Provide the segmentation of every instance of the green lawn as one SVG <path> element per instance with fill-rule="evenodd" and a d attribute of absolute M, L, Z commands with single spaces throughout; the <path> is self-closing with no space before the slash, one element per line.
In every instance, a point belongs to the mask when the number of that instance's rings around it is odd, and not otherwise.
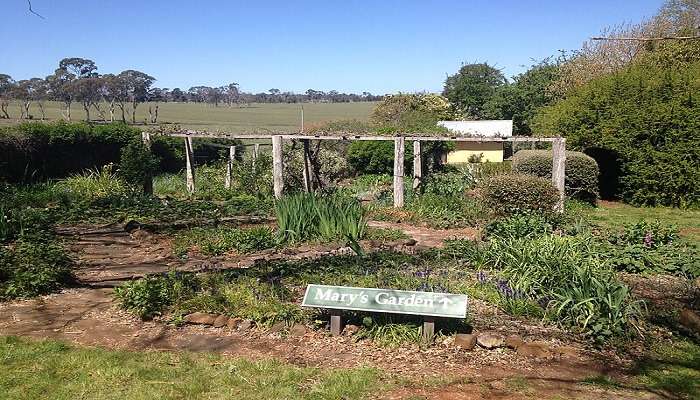
<path fill-rule="evenodd" d="M 633 223 L 643 219 L 650 221 L 658 220 L 665 224 L 673 224 L 679 228 L 681 236 L 695 242 L 700 243 L 700 210 L 687 210 L 675 208 L 659 207 L 636 207 L 621 203 L 602 202 L 598 207 L 587 212 L 586 214 L 590 219 L 590 221 L 607 228 L 618 229 L 625 224 Z"/>
<path fill-rule="evenodd" d="M 133 352 L 74 347 L 55 341 L 36 342 L 12 337 L 0 337 L 0 397 L 4 399 L 74 399 L 79 398 L 102 399 L 338 399 L 359 399 L 380 388 L 378 371 L 369 368 L 331 369 L 301 368 L 273 360 L 249 361 L 208 354 L 173 352 Z"/>
<path fill-rule="evenodd" d="M 218 106 L 196 103 L 160 103 L 158 122 L 180 123 L 183 128 L 202 130 L 218 130 L 236 133 L 259 131 L 290 131 L 299 130 L 301 104 L 254 104 L 238 107 Z M 306 126 L 326 121 L 344 119 L 354 119 L 366 121 L 377 102 L 359 102 L 357 103 L 304 103 L 304 118 Z M 55 102 L 47 102 L 45 106 L 47 119 L 52 120 L 61 118 L 62 104 Z M 71 111 L 73 120 L 84 120 L 85 114 L 80 104 L 74 104 Z M 148 115 L 148 104 L 142 104 L 137 107 L 137 122 L 143 122 Z M 12 103 L 10 107 L 10 115 L 16 119 L 19 115 L 19 105 Z M 29 111 L 36 119 L 42 118 L 38 106 L 34 103 Z M 0 120 L 0 124 L 14 124 L 21 121 L 14 119 Z M 92 120 L 99 118 L 98 114 L 91 109 Z M 121 115 L 117 107 L 116 118 L 120 119 Z"/>

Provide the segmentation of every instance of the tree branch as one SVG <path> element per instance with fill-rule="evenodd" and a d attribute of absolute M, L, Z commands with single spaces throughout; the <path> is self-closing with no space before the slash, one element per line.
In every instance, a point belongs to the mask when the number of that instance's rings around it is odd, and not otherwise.
<path fill-rule="evenodd" d="M 598 41 L 651 41 L 674 40 L 696 40 L 700 39 L 700 34 L 695 36 L 687 36 L 665 37 L 646 37 L 648 38 L 640 37 L 592 37 L 591 40 Z"/>
<path fill-rule="evenodd" d="M 45 19 L 45 17 L 40 14 L 36 12 L 32 9 L 32 5 L 31 0 L 27 0 L 28 4 L 29 11 L 33 14 L 41 18 L 41 19 Z"/>

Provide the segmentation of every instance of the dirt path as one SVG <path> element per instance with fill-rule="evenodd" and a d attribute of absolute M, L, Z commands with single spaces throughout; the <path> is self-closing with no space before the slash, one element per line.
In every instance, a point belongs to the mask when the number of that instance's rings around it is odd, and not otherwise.
<path fill-rule="evenodd" d="M 519 356 L 509 349 L 463 351 L 457 348 L 438 345 L 425 349 L 413 346 L 390 349 L 378 347 L 367 341 L 356 342 L 350 337 L 331 337 L 324 331 L 311 331 L 302 337 L 287 337 L 256 330 L 242 332 L 219 328 L 196 326 L 177 327 L 156 321 L 142 321 L 117 308 L 110 289 L 84 289 L 71 290 L 35 299 L 0 304 L 0 334 L 63 340 L 83 345 L 132 350 L 191 351 L 204 351 L 254 359 L 274 357 L 298 365 L 328 368 L 344 368 L 367 365 L 382 369 L 394 377 L 408 378 L 417 383 L 430 379 L 443 383 L 434 386 L 418 385 L 383 394 L 380 398 L 403 399 L 418 395 L 434 399 L 530 398 L 541 395 L 591 399 L 656 398 L 650 394 L 626 390 L 608 391 L 580 384 L 581 380 L 588 377 L 611 373 L 617 369 L 607 360 L 601 360 L 599 354 L 589 353 L 582 347 L 544 359 L 533 359 Z M 500 324 L 502 329 L 518 329 L 513 321 L 503 319 Z M 490 310 L 478 310 L 480 320 L 485 312 L 494 314 L 492 325 L 501 317 Z"/>
<path fill-rule="evenodd" d="M 476 238 L 479 233 L 478 229 L 472 228 L 449 229 L 443 230 L 435 229 L 413 225 L 405 223 L 397 223 L 385 221 L 369 221 L 368 225 L 375 228 L 396 229 L 403 231 L 407 235 L 417 241 L 417 245 L 427 247 L 443 247 L 443 241 L 447 239 L 456 238 L 465 238 L 472 239 Z"/>

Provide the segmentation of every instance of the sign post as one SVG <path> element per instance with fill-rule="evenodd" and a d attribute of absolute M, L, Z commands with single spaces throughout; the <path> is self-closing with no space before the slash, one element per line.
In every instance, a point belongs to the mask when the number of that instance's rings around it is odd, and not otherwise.
<path fill-rule="evenodd" d="M 342 330 L 342 322 L 340 316 L 340 310 L 347 310 L 418 315 L 424 316 L 423 337 L 427 341 L 433 338 L 435 318 L 466 318 L 467 296 L 459 294 L 382 289 L 319 285 L 312 284 L 308 286 L 301 306 L 331 309 L 331 333 L 338 336 Z"/>

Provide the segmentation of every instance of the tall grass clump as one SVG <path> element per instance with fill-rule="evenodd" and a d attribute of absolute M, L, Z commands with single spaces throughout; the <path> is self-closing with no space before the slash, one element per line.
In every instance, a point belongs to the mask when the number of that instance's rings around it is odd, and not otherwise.
<path fill-rule="evenodd" d="M 124 195 L 131 191 L 129 185 L 114 172 L 112 164 L 108 164 L 99 169 L 91 169 L 71 176 L 56 183 L 56 189 L 63 192 L 69 198 L 74 201 L 81 202 L 90 202 L 107 197 Z"/>
<path fill-rule="evenodd" d="M 618 280 L 613 270 L 596 256 L 596 245 L 591 237 L 563 237 L 551 234 L 546 234 L 535 238 L 499 238 L 492 240 L 485 245 L 479 258 L 482 265 L 494 270 L 498 277 L 499 290 L 506 296 L 527 298 L 538 302 L 545 310 L 547 315 L 563 326 L 570 326 L 599 342 L 627 333 L 630 327 L 637 328 L 637 321 L 642 313 L 642 303 L 633 299 L 627 286 Z"/>
<path fill-rule="evenodd" d="M 365 216 L 365 211 L 357 200 L 342 194 L 321 195 L 304 193 L 285 196 L 276 202 L 275 209 L 281 241 L 294 242 L 319 239 L 324 241 L 343 240 L 355 241 L 359 240 L 365 235 L 367 228 Z"/>

